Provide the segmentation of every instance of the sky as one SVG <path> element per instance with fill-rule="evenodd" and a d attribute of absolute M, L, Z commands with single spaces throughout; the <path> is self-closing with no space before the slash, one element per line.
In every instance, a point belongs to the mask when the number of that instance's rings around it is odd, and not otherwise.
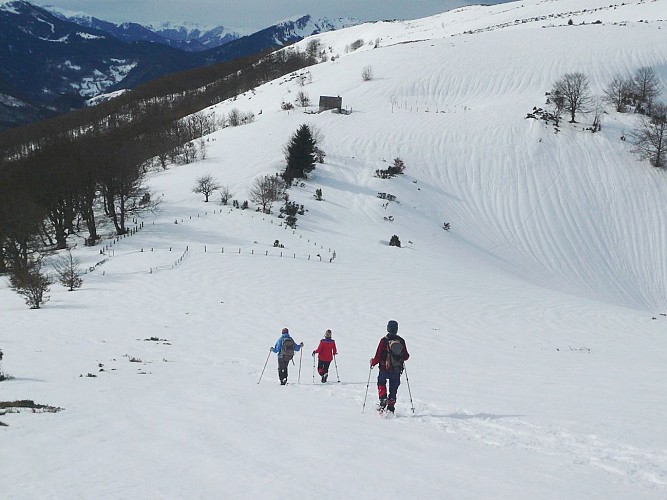
<path fill-rule="evenodd" d="M 555 124 L 525 116 L 534 106 L 545 107 L 544 92 L 566 72 L 584 71 L 596 95 L 617 73 L 627 77 L 643 65 L 654 67 L 664 89 L 667 85 L 665 1 L 624 0 L 610 7 L 610 0 L 524 0 L 512 8 L 480 7 L 418 22 L 361 26 L 317 35 L 329 58 L 324 62 L 266 84 L 207 109 L 220 119 L 235 110 L 255 114 L 252 123 L 219 129 L 206 138 L 206 158 L 152 170 L 144 181 L 160 204 L 157 212 L 141 214 L 138 232 L 117 240 L 107 219 L 100 213 L 102 241 L 92 248 L 84 245 L 85 234 L 68 238 L 84 273 L 82 287 L 71 293 L 55 282 L 42 309 L 30 310 L 0 276 L 0 371 L 13 378 L 0 382 L 0 403 L 25 400 L 62 409 L 54 413 L 16 408 L 0 410 L 2 500 L 94 498 L 99 499 L 293 499 L 444 498 L 462 500 L 664 500 L 667 496 L 667 441 L 665 381 L 667 362 L 667 175 L 637 158 L 620 136 L 635 127 L 639 116 L 606 108 L 601 131 L 590 133 L 591 116 Z M 241 201 L 248 199 L 253 180 L 284 168 L 283 147 L 304 122 L 318 128 L 325 157 L 303 182 L 289 189 L 290 200 L 305 205 L 294 229 L 286 229 L 275 205 L 271 214 L 223 206 L 216 192 L 208 203 L 192 189 L 200 177 L 209 173 Z M 389 320 L 395 320 L 410 352 L 393 417 L 376 413 L 378 370 L 368 365 Z M 304 348 L 289 367 L 289 385 L 279 385 L 276 356 L 269 352 L 284 326 Z M 311 354 L 327 329 L 331 329 L 339 352 L 326 384 L 316 379 Z M 281 108 L 302 92 L 310 96 L 340 95 L 349 114 Z M 374 174 L 398 157 L 406 164 L 404 175 L 382 180 Z M 370 65 L 374 78 L 364 82 L 360 74 Z M 372 42 L 350 51 L 351 42 Z M 402 247 L 387 244 L 394 234 Z M 391 203 L 377 193 L 394 194 Z"/>
<path fill-rule="evenodd" d="M 474 3 L 466 0 L 421 0 L 410 2 L 403 0 L 306 0 L 211 0 L 48 0 L 33 2 L 42 5 L 52 5 L 56 7 L 89 14 L 107 21 L 118 22 L 130 21 L 147 23 L 168 21 L 176 23 L 193 22 L 209 25 L 220 25 L 248 30 L 258 30 L 272 25 L 283 20 L 306 14 L 318 17 L 356 17 L 363 21 L 369 21 L 385 19 L 413 19 L 428 16 L 467 4 Z"/>

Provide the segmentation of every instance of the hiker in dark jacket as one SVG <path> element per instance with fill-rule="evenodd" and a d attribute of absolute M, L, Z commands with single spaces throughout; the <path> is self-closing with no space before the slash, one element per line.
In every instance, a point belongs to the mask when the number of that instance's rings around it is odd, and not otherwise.
<path fill-rule="evenodd" d="M 387 325 L 387 335 L 381 339 L 376 351 L 375 357 L 370 360 L 370 366 L 379 365 L 379 373 L 377 382 L 379 401 L 379 409 L 394 412 L 397 395 L 397 391 L 400 384 L 400 378 L 404 365 L 404 361 L 409 360 L 409 354 L 404 339 L 397 334 L 398 330 L 398 324 L 395 320 L 390 320 Z M 389 389 L 387 392 L 387 381 L 389 385 Z"/>
<path fill-rule="evenodd" d="M 288 373 L 288 367 L 289 361 L 291 361 L 295 353 L 304 345 L 302 341 L 299 345 L 290 337 L 288 328 L 283 328 L 281 337 L 276 342 L 275 346 L 270 351 L 277 353 L 278 363 L 278 372 L 281 385 L 285 385 L 287 383 Z"/>
<path fill-rule="evenodd" d="M 312 351 L 312 355 L 318 354 L 318 368 L 317 366 L 318 373 L 321 377 L 321 382 L 324 383 L 327 381 L 329 366 L 335 355 L 337 355 L 337 350 L 335 342 L 332 338 L 332 333 L 330 329 L 327 329 L 325 333 L 325 337 L 321 340 L 316 350 Z"/>

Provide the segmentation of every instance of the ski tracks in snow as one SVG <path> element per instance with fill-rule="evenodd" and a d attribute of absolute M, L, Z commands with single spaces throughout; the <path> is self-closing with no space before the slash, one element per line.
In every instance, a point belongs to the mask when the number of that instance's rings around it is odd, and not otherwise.
<path fill-rule="evenodd" d="M 436 407 L 419 404 L 417 413 L 413 416 L 407 408 L 400 411 L 399 416 L 398 422 L 409 423 L 416 420 L 423 423 L 436 426 L 459 439 L 480 442 L 488 446 L 516 448 L 555 457 L 567 463 L 599 468 L 616 477 L 618 481 L 628 484 L 639 484 L 649 489 L 667 492 L 667 450 L 657 449 L 641 449 L 618 442 L 602 439 L 595 435 L 578 434 L 557 426 L 549 426 L 545 427 L 532 423 L 517 415 L 500 415 L 463 412 L 447 413 Z"/>

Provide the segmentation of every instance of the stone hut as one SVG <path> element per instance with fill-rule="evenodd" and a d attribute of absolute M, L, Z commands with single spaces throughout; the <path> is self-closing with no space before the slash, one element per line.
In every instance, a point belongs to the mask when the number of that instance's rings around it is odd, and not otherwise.
<path fill-rule="evenodd" d="M 319 113 L 328 110 L 335 109 L 340 113 L 342 109 L 342 97 L 338 96 L 334 97 L 330 96 L 320 96 L 319 103 Z"/>

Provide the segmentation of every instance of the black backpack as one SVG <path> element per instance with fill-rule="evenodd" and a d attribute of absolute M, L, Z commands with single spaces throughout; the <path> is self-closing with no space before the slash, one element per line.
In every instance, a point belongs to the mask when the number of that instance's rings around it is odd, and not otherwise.
<path fill-rule="evenodd" d="M 402 372 L 404 367 L 404 362 L 403 355 L 404 347 L 402 343 L 399 339 L 387 339 L 387 366 L 388 370 Z"/>
<path fill-rule="evenodd" d="M 295 344 L 294 340 L 290 337 L 283 338 L 280 355 L 285 361 L 289 361 L 293 359 L 295 352 Z"/>

